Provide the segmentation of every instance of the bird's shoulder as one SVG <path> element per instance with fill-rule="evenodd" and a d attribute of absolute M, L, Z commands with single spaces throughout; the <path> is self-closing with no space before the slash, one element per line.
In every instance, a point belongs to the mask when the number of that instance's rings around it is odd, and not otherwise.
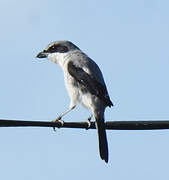
<path fill-rule="evenodd" d="M 80 68 L 95 79 L 104 86 L 105 86 L 105 84 L 103 76 L 101 71 L 99 67 L 94 60 L 93 60 L 84 53 L 80 51 L 75 51 L 74 53 L 69 56 L 67 63 L 67 69 L 69 65 L 72 64 L 74 65 L 74 67 Z"/>

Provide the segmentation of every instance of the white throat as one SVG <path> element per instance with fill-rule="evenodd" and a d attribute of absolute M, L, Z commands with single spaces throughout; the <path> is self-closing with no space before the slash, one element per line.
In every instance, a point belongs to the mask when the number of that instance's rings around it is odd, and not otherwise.
<path fill-rule="evenodd" d="M 62 67 L 63 67 L 66 60 L 66 57 L 67 53 L 51 53 L 53 54 L 49 54 L 48 57 L 49 60 L 57 64 Z"/>

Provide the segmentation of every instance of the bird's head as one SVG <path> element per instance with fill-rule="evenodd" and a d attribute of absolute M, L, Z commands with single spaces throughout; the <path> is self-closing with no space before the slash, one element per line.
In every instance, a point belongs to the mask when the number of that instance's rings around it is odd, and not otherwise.
<path fill-rule="evenodd" d="M 39 53 L 38 53 L 36 57 L 39 58 L 47 58 L 52 61 L 56 63 L 62 59 L 66 54 L 74 50 L 78 49 L 80 49 L 71 42 L 69 41 L 55 41 L 51 43 L 44 49 L 44 50 Z"/>

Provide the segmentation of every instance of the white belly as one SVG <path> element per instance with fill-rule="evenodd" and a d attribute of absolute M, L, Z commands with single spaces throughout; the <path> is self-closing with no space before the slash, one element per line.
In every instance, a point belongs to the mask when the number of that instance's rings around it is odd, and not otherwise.
<path fill-rule="evenodd" d="M 66 88 L 67 90 L 72 103 L 72 104 L 76 105 L 78 103 L 88 109 L 91 109 L 92 101 L 92 100 L 94 97 L 80 85 L 76 82 L 75 81 L 70 75 L 69 76 L 65 76 L 65 82 Z"/>
<path fill-rule="evenodd" d="M 93 101 L 92 103 L 92 98 L 91 94 L 87 93 L 83 93 L 82 91 L 79 91 L 78 103 L 85 107 L 86 108 L 91 109 L 91 108 Z"/>

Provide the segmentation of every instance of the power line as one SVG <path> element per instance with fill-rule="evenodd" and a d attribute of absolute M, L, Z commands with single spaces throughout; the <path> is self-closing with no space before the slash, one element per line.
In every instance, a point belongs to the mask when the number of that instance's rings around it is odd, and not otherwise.
<path fill-rule="evenodd" d="M 48 127 L 67 128 L 74 128 L 91 129 L 96 129 L 95 124 L 95 122 L 91 122 L 91 126 L 88 128 L 88 123 L 86 122 L 66 122 L 62 123 L 59 121 L 55 123 L 54 122 L 42 121 L 36 121 L 18 120 L 10 120 L 0 119 L 0 127 Z M 137 121 L 109 121 L 105 122 L 106 129 L 109 130 L 152 130 L 169 129 L 169 120 L 152 120 L 150 121 L 141 120 Z"/>

